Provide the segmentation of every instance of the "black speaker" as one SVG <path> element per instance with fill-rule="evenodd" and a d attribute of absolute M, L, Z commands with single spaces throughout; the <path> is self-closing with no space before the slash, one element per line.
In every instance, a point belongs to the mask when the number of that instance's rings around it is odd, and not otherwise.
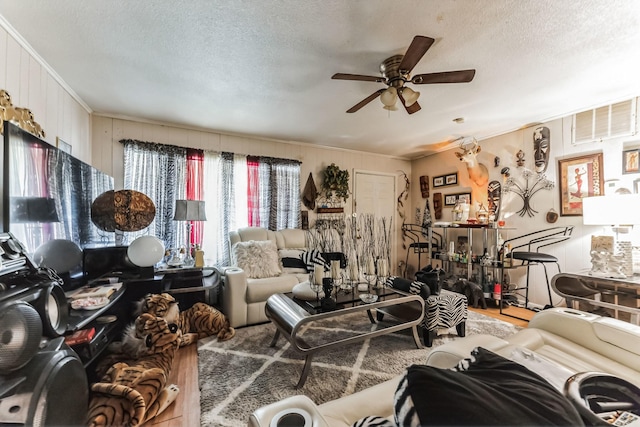
<path fill-rule="evenodd" d="M 24 302 L 29 304 L 36 310 L 40 317 L 42 322 L 42 330 L 39 335 L 43 335 L 53 338 L 63 335 L 66 331 L 68 320 L 69 308 L 66 296 L 62 287 L 58 282 L 44 279 L 38 282 L 25 285 L 19 285 L 15 286 L 10 289 L 0 293 L 0 312 L 4 311 L 12 305 L 18 302 Z M 0 324 L 0 332 L 4 329 L 4 325 Z"/>
<path fill-rule="evenodd" d="M 65 345 L 63 336 L 47 341 L 24 366 L 6 374 L 0 375 L 0 425 L 51 426 L 77 426 L 86 425 L 89 394 L 88 382 L 84 367 L 75 352 Z"/>
<path fill-rule="evenodd" d="M 83 270 L 85 279 L 90 280 L 108 274 L 118 276 L 133 278 L 137 278 L 139 274 L 139 267 L 133 264 L 130 260 L 127 254 L 128 246 L 115 246 L 113 247 L 91 248 L 85 248 L 83 252 Z"/>
<path fill-rule="evenodd" d="M 8 304 L 0 304 L 0 375 L 7 374 L 24 366 L 31 360 L 38 350 L 42 335 L 42 324 L 39 313 L 30 305 L 25 302 L 19 301 L 15 301 Z"/>

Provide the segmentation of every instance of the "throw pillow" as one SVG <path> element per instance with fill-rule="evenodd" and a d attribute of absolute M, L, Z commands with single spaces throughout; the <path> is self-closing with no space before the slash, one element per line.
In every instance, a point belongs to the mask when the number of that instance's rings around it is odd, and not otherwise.
<path fill-rule="evenodd" d="M 577 411 L 568 399 L 544 379 L 521 365 L 478 346 L 472 353 L 471 358 L 466 359 L 455 368 L 450 370 L 421 365 L 410 366 L 398 386 L 395 396 L 395 420 L 398 425 L 443 426 L 447 425 L 526 426 L 552 425 L 561 426 L 582 426 L 584 423 Z"/>
<path fill-rule="evenodd" d="M 321 252 L 317 250 L 313 249 L 302 253 L 301 258 L 307 267 L 307 270 L 310 272 L 314 271 L 315 265 L 320 265 L 324 266 L 325 271 L 328 271 L 329 267 L 328 263 L 326 261 L 322 256 Z"/>
<path fill-rule="evenodd" d="M 284 274 L 304 274 L 308 272 L 307 269 L 306 264 L 302 261 L 301 257 L 305 250 L 306 249 L 289 249 L 285 248 L 278 251 Z"/>
<path fill-rule="evenodd" d="M 438 295 L 442 288 L 443 282 L 445 275 L 444 271 L 439 268 L 434 269 L 429 265 L 419 271 L 415 274 L 416 280 L 417 280 L 429 286 L 431 295 Z"/>
<path fill-rule="evenodd" d="M 417 281 L 413 281 L 399 277 L 395 276 L 391 276 L 386 279 L 385 284 L 390 287 L 406 292 L 417 295 L 419 295 L 425 300 L 431 295 L 429 287 L 424 283 Z"/>
<path fill-rule="evenodd" d="M 282 273 L 276 245 L 273 241 L 247 241 L 245 242 L 239 242 L 234 245 L 232 249 L 232 253 L 236 266 L 244 270 L 249 278 L 265 278 L 278 276 Z"/>
<path fill-rule="evenodd" d="M 385 418 L 378 416 L 367 416 L 355 422 L 351 427 L 397 427 L 394 422 Z"/>

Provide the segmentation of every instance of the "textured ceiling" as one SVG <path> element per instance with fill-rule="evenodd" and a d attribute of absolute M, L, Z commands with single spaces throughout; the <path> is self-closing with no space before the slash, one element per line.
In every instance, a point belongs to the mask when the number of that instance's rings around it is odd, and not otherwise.
<path fill-rule="evenodd" d="M 425 155 L 441 143 L 463 135 L 480 139 L 640 94 L 640 0 L 394 0 L 314 0 L 248 1 L 196 0 L 149 1 L 99 0 L 0 0 L 0 14 L 97 114 L 153 120 L 215 130 L 224 133 L 243 134 L 411 157 Z M 413 70 L 413 74 L 473 68 L 478 72 L 471 83 L 411 86 L 420 92 L 421 111 L 409 116 L 403 109 L 388 113 L 377 99 L 352 115 L 345 111 L 385 85 L 381 83 L 331 80 L 334 72 L 377 75 L 380 62 L 394 54 L 403 54 L 417 33 L 437 40 Z M 464 117 L 462 125 L 452 122 L 457 117 Z"/>

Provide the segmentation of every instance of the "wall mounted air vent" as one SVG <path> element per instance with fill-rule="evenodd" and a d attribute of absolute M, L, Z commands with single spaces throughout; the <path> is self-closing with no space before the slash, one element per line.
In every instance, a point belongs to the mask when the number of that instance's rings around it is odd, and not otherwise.
<path fill-rule="evenodd" d="M 582 112 L 574 115 L 573 120 L 572 132 L 574 145 L 592 142 L 597 142 L 616 137 L 621 137 L 635 135 L 636 131 L 636 98 L 613 104 Z"/>

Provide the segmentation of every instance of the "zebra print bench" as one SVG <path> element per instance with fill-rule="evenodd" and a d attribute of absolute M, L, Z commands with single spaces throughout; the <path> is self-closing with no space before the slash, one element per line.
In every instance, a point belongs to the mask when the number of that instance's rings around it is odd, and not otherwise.
<path fill-rule="evenodd" d="M 425 312 L 421 325 L 422 336 L 425 346 L 432 347 L 433 339 L 437 336 L 438 330 L 445 329 L 456 328 L 457 334 L 461 337 L 465 337 L 465 328 L 468 311 L 468 303 L 467 298 L 464 294 L 456 293 L 442 288 L 437 295 L 431 295 L 429 286 L 419 281 L 414 281 L 394 276 L 388 277 L 385 284 L 398 290 L 408 293 L 422 296 L 425 302 Z M 381 320 L 382 312 L 377 316 Z"/>
<path fill-rule="evenodd" d="M 447 329 L 455 327 L 458 336 L 465 337 L 465 327 L 468 314 L 467 303 L 467 299 L 465 295 L 449 291 L 443 289 L 438 295 L 431 295 L 425 301 L 425 314 L 421 325 L 423 329 L 423 339 L 426 346 L 431 347 L 439 329 Z"/>

